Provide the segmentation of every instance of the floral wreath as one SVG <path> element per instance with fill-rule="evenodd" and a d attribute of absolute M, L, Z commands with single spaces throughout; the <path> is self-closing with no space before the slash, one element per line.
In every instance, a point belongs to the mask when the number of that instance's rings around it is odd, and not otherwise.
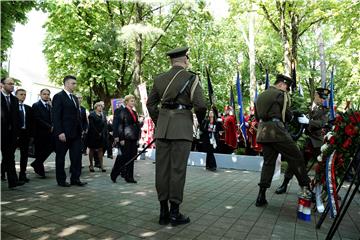
<path fill-rule="evenodd" d="M 315 178 L 312 183 L 316 186 L 315 190 L 317 197 L 317 206 L 320 213 L 323 208 L 320 195 L 323 188 L 327 192 L 328 200 L 330 207 L 331 216 L 335 217 L 339 208 L 338 199 L 336 191 L 336 183 L 343 178 L 346 170 L 359 147 L 360 143 L 360 111 L 350 109 L 343 113 L 338 113 L 333 123 L 334 124 L 331 131 L 324 136 L 324 143 L 321 148 L 321 153 L 317 158 L 318 162 L 315 169 Z"/>

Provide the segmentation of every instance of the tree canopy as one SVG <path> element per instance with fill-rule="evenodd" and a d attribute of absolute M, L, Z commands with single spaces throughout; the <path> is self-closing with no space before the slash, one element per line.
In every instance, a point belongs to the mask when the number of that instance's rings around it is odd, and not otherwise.
<path fill-rule="evenodd" d="M 244 104 L 248 109 L 256 88 L 260 93 L 264 89 L 266 69 L 269 73 L 272 83 L 276 73 L 296 74 L 297 86 L 301 85 L 309 102 L 313 98 L 314 90 L 321 85 L 321 63 L 320 54 L 323 54 L 327 86 L 329 82 L 331 70 L 334 69 L 335 103 L 340 109 L 345 107 L 345 101 L 351 101 L 356 107 L 360 107 L 360 60 L 360 40 L 359 27 L 360 2 L 348 0 L 341 1 L 331 0 L 310 1 L 306 0 L 290 1 L 243 1 L 229 0 L 229 15 L 219 20 L 214 18 L 209 8 L 209 1 L 99 1 L 77 0 L 75 1 L 45 1 L 45 8 L 49 15 L 46 25 L 47 36 L 44 45 L 44 51 L 48 63 L 50 80 L 60 84 L 64 75 L 73 74 L 78 77 L 79 89 L 88 99 L 88 105 L 99 99 L 104 100 L 108 107 L 112 98 L 117 98 L 134 91 L 139 83 L 146 83 L 149 90 L 155 75 L 167 70 L 170 66 L 165 54 L 169 49 L 186 45 L 190 46 L 190 58 L 192 65 L 192 70 L 200 74 L 201 79 L 206 79 L 206 69 L 208 67 L 215 94 L 216 104 L 220 109 L 230 101 L 230 86 L 235 86 L 236 71 L 241 73 Z M 321 40 L 324 51 L 320 52 L 318 30 L 322 31 Z M 249 39 L 250 33 L 254 39 L 253 47 L 249 47 Z M 250 70 L 251 59 L 255 59 L 255 67 Z M 251 71 L 256 82 L 250 84 Z M 207 88 L 206 81 L 201 81 L 205 92 Z M 250 18 L 255 24 L 251 25 Z"/>

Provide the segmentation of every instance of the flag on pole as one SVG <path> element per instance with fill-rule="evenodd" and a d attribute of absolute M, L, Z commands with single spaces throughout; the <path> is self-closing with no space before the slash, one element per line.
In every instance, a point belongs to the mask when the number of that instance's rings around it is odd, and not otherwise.
<path fill-rule="evenodd" d="M 336 115 L 336 112 L 334 106 L 334 66 L 331 72 L 330 81 L 330 96 L 329 101 L 330 115 L 329 119 L 330 121 L 335 119 Z"/>
<path fill-rule="evenodd" d="M 237 74 L 237 81 L 236 79 L 237 94 L 239 110 L 239 117 L 240 129 L 242 133 L 243 139 L 244 137 L 244 142 L 246 143 L 247 136 L 246 135 L 246 128 L 245 124 L 244 115 L 242 96 L 240 81 L 240 75 L 238 71 Z"/>
<path fill-rule="evenodd" d="M 299 80 L 299 95 L 302 97 L 304 97 L 304 94 L 301 83 L 300 82 Z"/>
<path fill-rule="evenodd" d="M 265 84 L 265 90 L 269 88 L 270 86 L 269 76 L 268 69 L 266 69 Z"/>
<path fill-rule="evenodd" d="M 207 80 L 208 88 L 208 94 L 211 107 L 213 104 L 213 89 L 209 73 L 208 67 L 206 67 Z"/>

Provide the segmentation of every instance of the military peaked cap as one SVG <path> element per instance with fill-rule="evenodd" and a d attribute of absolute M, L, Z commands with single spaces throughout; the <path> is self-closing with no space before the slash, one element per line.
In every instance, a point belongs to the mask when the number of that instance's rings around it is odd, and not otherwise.
<path fill-rule="evenodd" d="M 331 92 L 329 89 L 325 88 L 317 88 L 316 91 L 322 99 L 326 99 Z"/>
<path fill-rule="evenodd" d="M 171 58 L 176 58 L 186 56 L 187 50 L 188 52 L 189 47 L 179 47 L 181 48 L 176 48 L 171 50 L 166 53 L 166 55 L 170 57 Z"/>
<path fill-rule="evenodd" d="M 283 82 L 289 86 L 291 86 L 293 82 L 291 78 L 282 74 L 277 74 L 276 77 L 276 82 Z"/>

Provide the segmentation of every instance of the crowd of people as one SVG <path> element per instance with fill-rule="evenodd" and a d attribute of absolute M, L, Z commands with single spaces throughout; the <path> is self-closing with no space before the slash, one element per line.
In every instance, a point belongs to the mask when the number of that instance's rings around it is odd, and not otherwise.
<path fill-rule="evenodd" d="M 160 205 L 159 224 L 164 225 L 170 223 L 174 226 L 190 222 L 190 218 L 180 213 L 179 207 L 183 200 L 187 161 L 191 150 L 207 152 L 206 169 L 214 172 L 217 167 L 214 152 L 231 153 L 241 144 L 241 138 L 257 155 L 261 150 L 264 157 L 256 206 L 260 207 L 267 204 L 265 193 L 270 186 L 274 171 L 276 160 L 279 154 L 289 163 L 284 182 L 277 191 L 278 195 L 285 192 L 287 185 L 293 174 L 297 178 L 305 196 L 310 194 L 310 181 L 306 169 L 306 160 L 284 125 L 293 117 L 290 107 L 289 89 L 292 83 L 292 79 L 279 73 L 273 86 L 259 95 L 255 105 L 254 115 L 246 116 L 248 139 L 243 138 L 236 123 L 233 109 L 229 106 L 225 108 L 225 113 L 220 115 L 215 107 L 207 111 L 202 89 L 197 74 L 187 70 L 190 63 L 187 47 L 172 50 L 167 53 L 172 65 L 170 70 L 155 77 L 153 86 L 146 104 L 150 116 L 156 127 L 154 137 L 156 141 L 156 188 Z M 74 94 L 77 82 L 76 77 L 68 75 L 63 78 L 64 89 L 50 98 L 50 89 L 41 89 L 39 101 L 30 106 L 24 104 L 26 93 L 26 89 L 17 89 L 14 97 L 14 80 L 9 77 L 1 79 L 1 146 L 2 156 L 1 179 L 8 182 L 8 187 L 12 189 L 29 182 L 26 172 L 30 144 L 35 144 L 35 159 L 30 165 L 41 178 L 46 178 L 44 163 L 52 152 L 56 152 L 56 179 L 58 186 L 64 187 L 77 186 L 84 186 L 88 183 L 80 180 L 82 169 L 82 156 L 88 152 L 89 164 L 89 172 L 94 172 L 96 165 L 102 172 L 106 172 L 103 161 L 104 153 L 108 150 L 108 157 L 112 158 L 112 149 L 115 144 L 120 149 L 110 175 L 111 180 L 115 183 L 119 175 L 129 183 L 138 183 L 134 178 L 134 159 L 137 153 L 143 120 L 134 109 L 136 98 L 132 95 L 125 96 L 125 103 L 115 110 L 113 119 L 108 120 L 104 110 L 104 103 L 100 101 L 95 104 L 89 115 L 81 104 L 82 96 Z M 328 94 L 328 89 L 317 89 L 314 105 L 309 119 L 303 115 L 297 117 L 299 123 L 306 125 L 310 139 L 307 144 L 313 147 L 315 155 L 319 150 L 319 142 L 324 134 L 323 130 L 326 123 L 326 112 L 321 104 Z M 15 165 L 15 149 L 20 147 L 20 172 L 17 176 Z M 65 172 L 65 157 L 68 151 L 70 160 L 70 183 Z"/>

